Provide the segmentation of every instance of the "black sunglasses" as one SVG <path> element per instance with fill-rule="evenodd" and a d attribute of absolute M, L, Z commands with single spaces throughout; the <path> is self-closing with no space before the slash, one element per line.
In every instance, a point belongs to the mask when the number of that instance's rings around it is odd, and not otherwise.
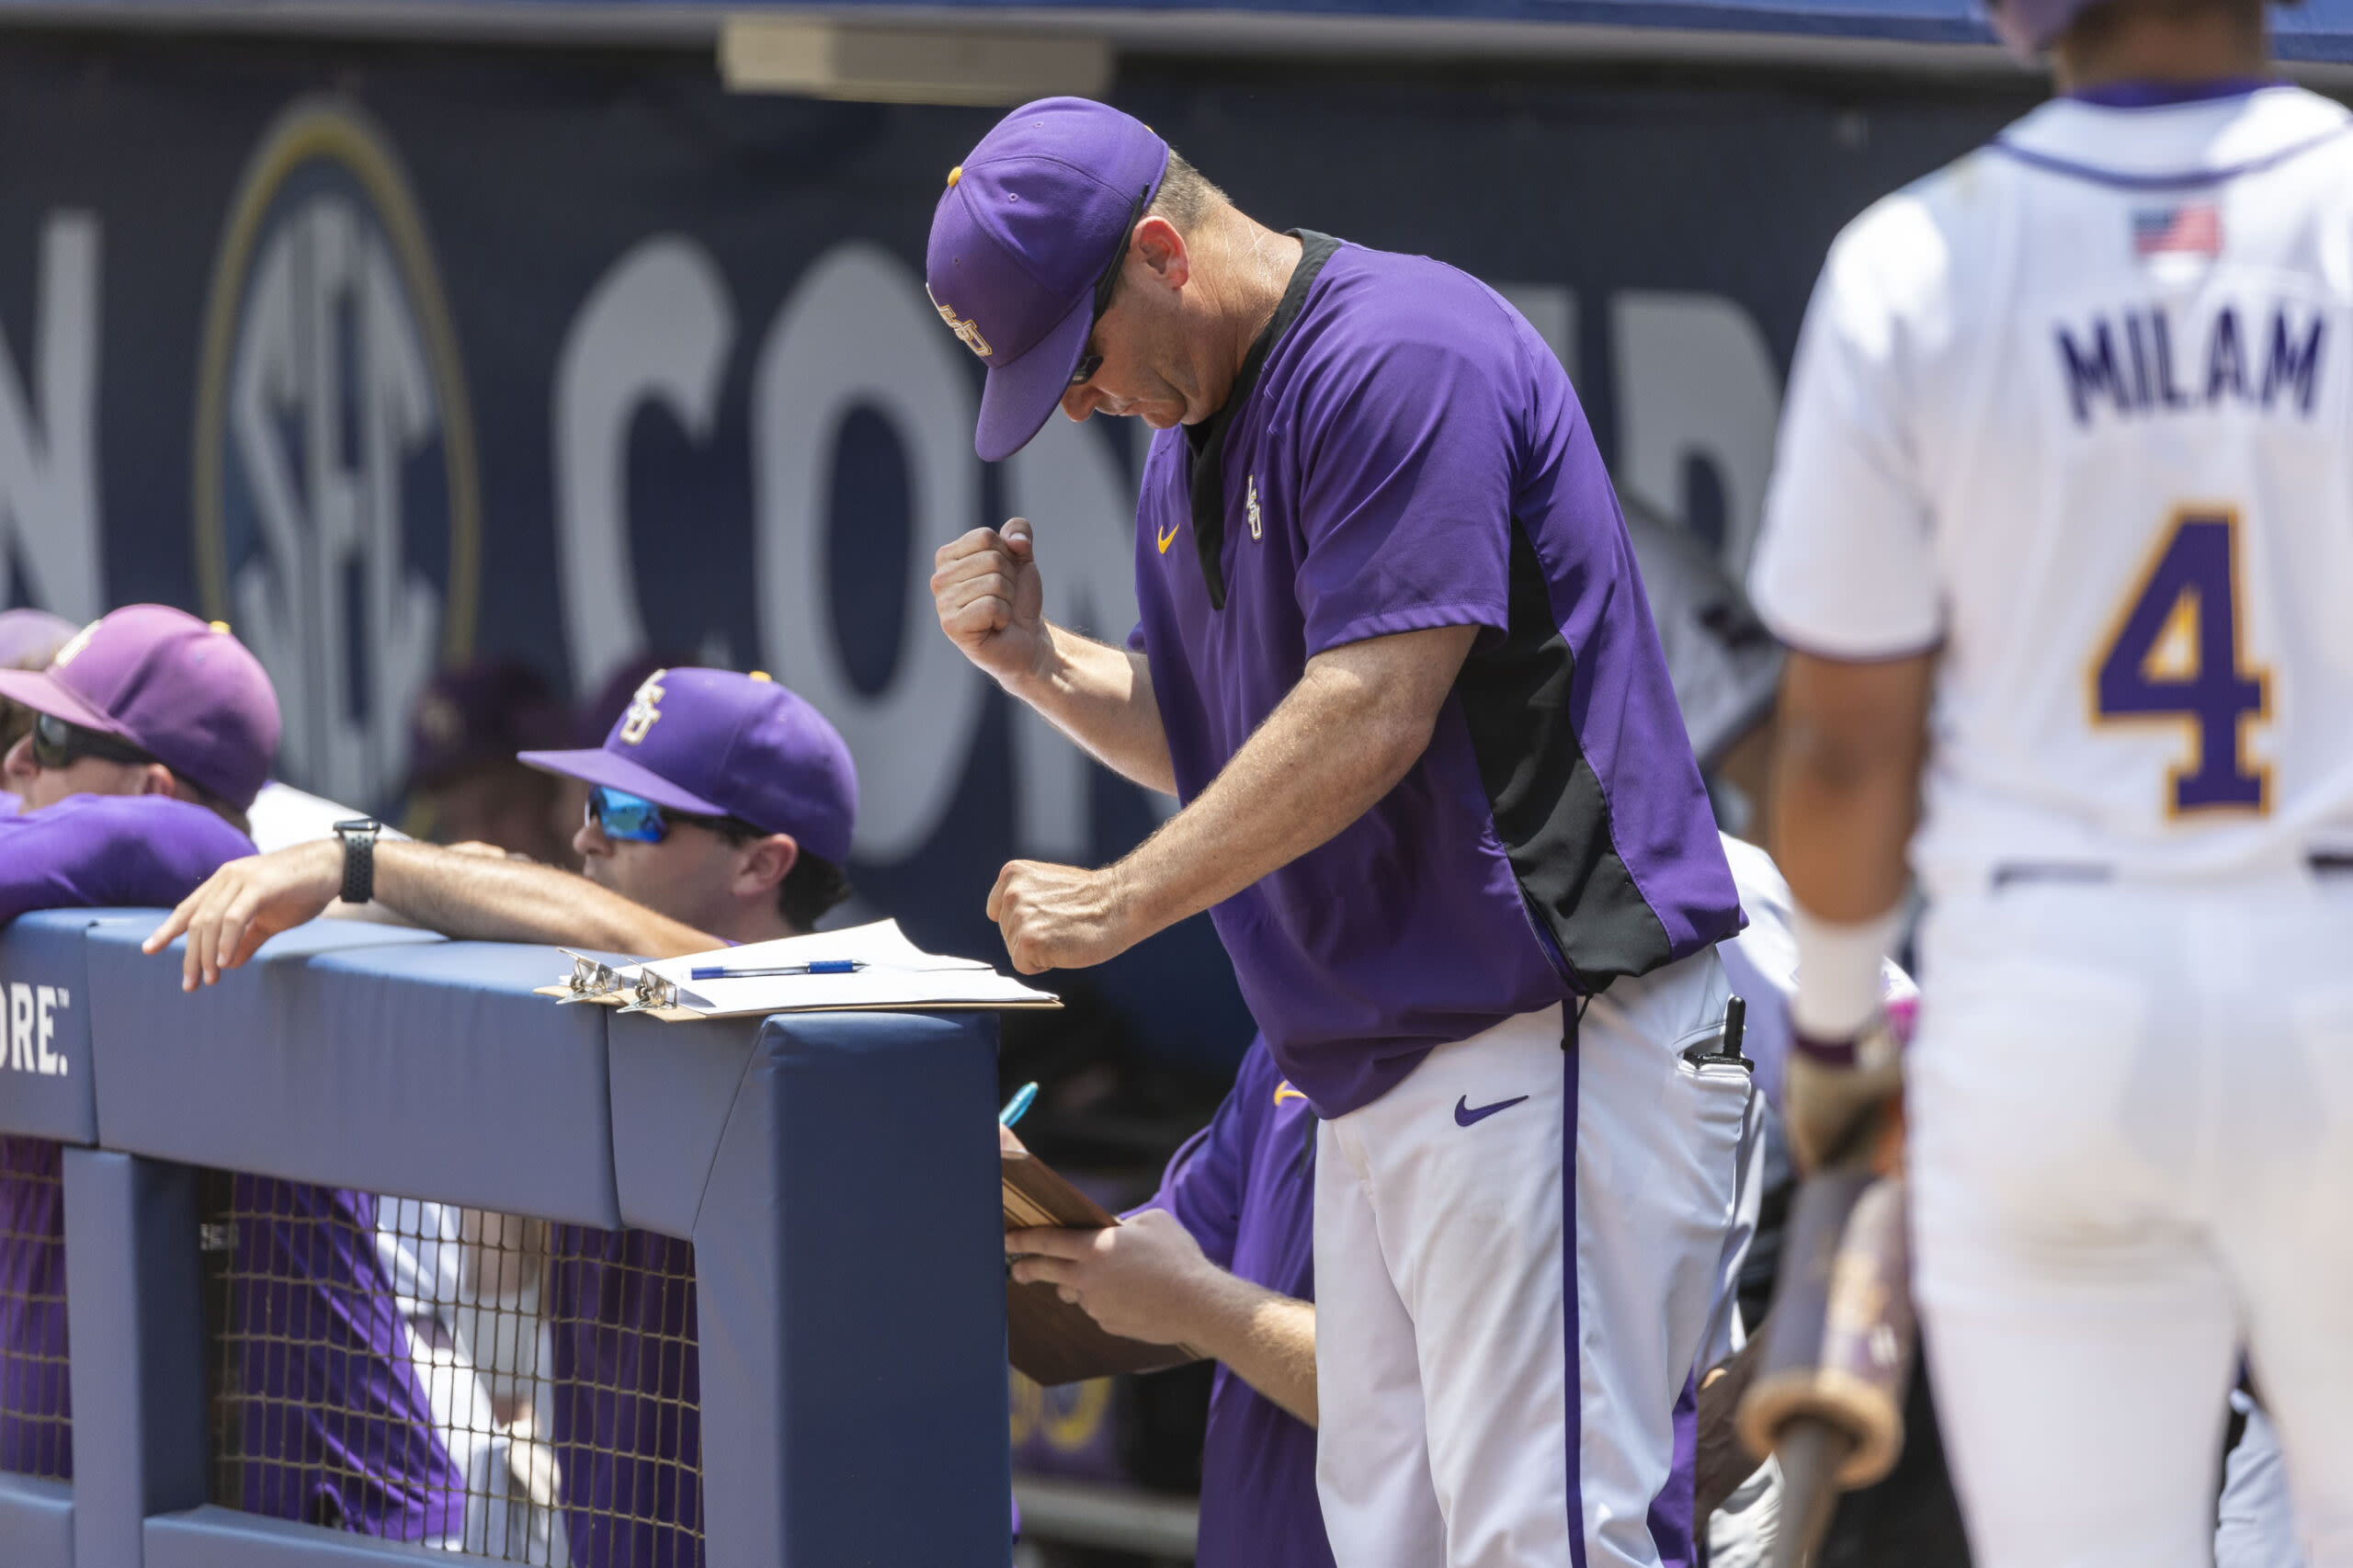
<path fill-rule="evenodd" d="M 31 760 L 43 770 L 63 769 L 87 756 L 125 764 L 144 764 L 155 760 L 149 753 L 125 741 L 47 713 L 37 714 L 31 734 Z"/>
<path fill-rule="evenodd" d="M 1131 204 L 1129 215 L 1111 259 L 1095 285 L 1093 308 L 1088 342 L 1091 349 L 1093 326 L 1098 324 L 1108 308 L 1137 223 L 1142 214 L 1150 194 L 1148 189 L 1142 191 Z M 1097 350 L 1084 353 L 1067 383 L 1072 386 L 1086 384 L 1099 369 L 1105 356 Z"/>

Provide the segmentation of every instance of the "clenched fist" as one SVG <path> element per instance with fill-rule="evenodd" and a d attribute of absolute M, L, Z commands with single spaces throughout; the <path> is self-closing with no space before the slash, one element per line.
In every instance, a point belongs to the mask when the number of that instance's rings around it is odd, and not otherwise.
<path fill-rule="evenodd" d="M 1051 637 L 1042 614 L 1042 582 L 1036 563 L 1030 526 L 1027 519 L 1014 517 L 1001 529 L 976 528 L 937 551 L 931 585 L 941 629 L 973 663 L 1007 687 L 1039 669 L 1051 650 Z"/>
<path fill-rule="evenodd" d="M 1114 867 L 1095 870 L 1017 859 L 1005 865 L 986 903 L 988 916 L 998 924 L 1016 971 L 1031 975 L 1049 969 L 1089 967 L 1115 957 L 1148 933 L 1139 926 Z"/>

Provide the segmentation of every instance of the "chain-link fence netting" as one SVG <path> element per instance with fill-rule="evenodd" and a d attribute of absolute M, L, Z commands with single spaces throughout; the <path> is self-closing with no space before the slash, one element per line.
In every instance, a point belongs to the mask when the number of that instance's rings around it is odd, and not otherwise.
<path fill-rule="evenodd" d="M 549 1271 L 557 1460 L 569 1479 L 567 1517 L 574 1562 L 585 1568 L 699 1568 L 704 1554 L 694 1253 L 691 1244 L 649 1232 L 555 1226 Z"/>
<path fill-rule="evenodd" d="M 50 1140 L 0 1135 L 0 1471 L 54 1480 L 71 1479 L 72 1460 L 61 1145 Z"/>
<path fill-rule="evenodd" d="M 210 1178 L 204 1235 L 213 1332 L 214 1501 L 229 1506 L 385 1538 L 463 1549 L 506 1562 L 558 1568 L 697 1568 L 702 1558 L 699 1432 L 691 1245 L 642 1232 L 611 1233 L 449 1206 L 218 1172 Z"/>

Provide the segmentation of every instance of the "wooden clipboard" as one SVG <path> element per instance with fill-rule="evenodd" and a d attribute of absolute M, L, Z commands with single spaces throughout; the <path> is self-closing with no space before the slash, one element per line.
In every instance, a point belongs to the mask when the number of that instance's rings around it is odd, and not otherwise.
<path fill-rule="evenodd" d="M 1050 1386 L 1119 1373 L 1157 1369 L 1200 1358 L 1199 1353 L 1181 1346 L 1154 1345 L 1113 1335 L 1100 1327 L 1081 1307 L 1063 1301 L 1053 1286 L 1042 1283 L 1018 1284 L 1007 1278 L 1008 1355 L 1012 1366 L 1040 1384 Z M 1103 1230 L 1121 1221 L 1028 1152 L 1000 1152 L 1005 1230 L 1048 1227 Z"/>

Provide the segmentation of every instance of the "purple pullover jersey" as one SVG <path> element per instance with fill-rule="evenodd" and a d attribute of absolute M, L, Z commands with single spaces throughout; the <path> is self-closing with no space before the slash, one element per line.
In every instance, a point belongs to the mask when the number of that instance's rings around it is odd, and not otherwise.
<path fill-rule="evenodd" d="M 1480 629 L 1423 755 L 1387 795 L 1329 841 L 1259 880 L 1211 912 L 1281 1072 L 1328 1119 L 1371 1102 L 1410 1073 L 1431 1049 L 1693 954 L 1739 929 L 1738 900 L 1679 714 L 1614 492 L 1568 379 L 1544 341 L 1497 294 L 1450 267 L 1302 233 L 1303 255 L 1274 316 L 1248 354 L 1224 405 L 1208 421 L 1156 434 L 1142 475 L 1136 549 L 1139 630 L 1182 799 L 1196 798 L 1298 683 L 1310 658 L 1352 642 L 1447 626 Z"/>
<path fill-rule="evenodd" d="M 1145 1207 L 1165 1209 L 1190 1233 L 1211 1263 L 1277 1293 L 1312 1302 L 1314 1115 L 1304 1095 L 1282 1078 L 1262 1035 L 1248 1048 L 1233 1087 L 1209 1126 L 1188 1142 L 1171 1160 L 1157 1195 Z M 1333 1568 L 1334 1560 L 1322 1520 L 1315 1475 L 1316 1433 L 1221 1364 L 1214 1374 L 1205 1440 L 1197 1563 L 1202 1568 Z"/>
<path fill-rule="evenodd" d="M 245 1335 L 235 1369 L 244 1509 L 408 1540 L 454 1532 L 463 1517 L 463 1478 L 432 1432 L 431 1406 L 409 1363 L 404 1328 L 374 1248 L 372 1197 L 242 1175 L 233 1183 L 239 1221 L 230 1325 Z M 34 909 L 175 905 L 225 861 L 255 853 L 251 842 L 209 809 L 165 797 L 75 796 L 39 811 L 0 819 L 0 923 Z M 70 1404 L 63 1368 L 67 1346 L 61 1145 L 45 1139 L 0 1137 L 0 1468 L 71 1477 Z"/>

